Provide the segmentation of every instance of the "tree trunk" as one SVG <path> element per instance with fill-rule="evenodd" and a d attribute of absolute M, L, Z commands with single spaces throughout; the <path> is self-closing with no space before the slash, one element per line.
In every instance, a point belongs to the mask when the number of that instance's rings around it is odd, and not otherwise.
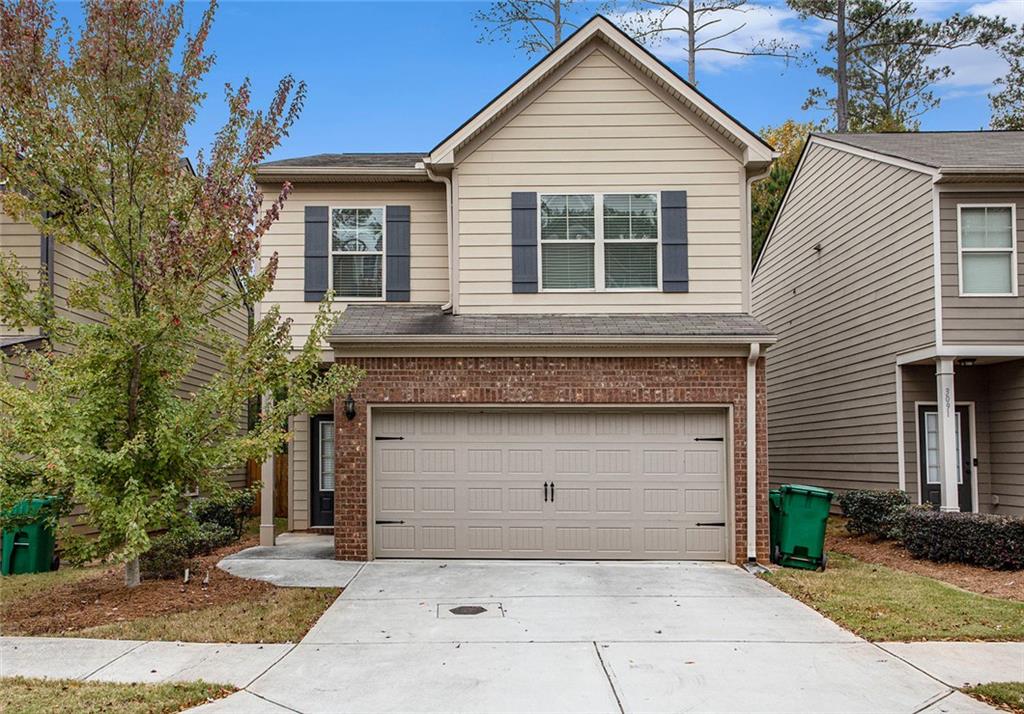
<path fill-rule="evenodd" d="M 125 563 L 125 575 L 124 579 L 126 587 L 135 587 L 141 584 L 139 558 L 136 557 Z"/>
<path fill-rule="evenodd" d="M 561 4 L 561 0 L 554 0 L 553 5 L 553 22 L 554 44 L 556 46 L 560 44 L 562 37 Z"/>
<path fill-rule="evenodd" d="M 688 79 L 691 85 L 697 86 L 696 73 L 696 24 L 694 10 L 695 0 L 689 0 L 688 5 L 688 26 L 687 30 L 688 48 L 687 52 L 688 62 Z"/>
<path fill-rule="evenodd" d="M 846 31 L 846 0 L 837 0 L 836 54 L 836 109 L 837 131 L 845 133 L 848 129 L 848 82 L 847 71 L 848 53 Z"/>

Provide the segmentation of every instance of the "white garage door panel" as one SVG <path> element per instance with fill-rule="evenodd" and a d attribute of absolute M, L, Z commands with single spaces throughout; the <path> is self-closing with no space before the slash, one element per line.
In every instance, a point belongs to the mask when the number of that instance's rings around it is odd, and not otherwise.
<path fill-rule="evenodd" d="M 373 452 L 375 522 L 374 554 L 384 557 L 491 557 L 587 559 L 725 559 L 727 528 L 712 523 L 726 523 L 726 487 L 725 414 L 721 411 L 606 412 L 590 411 L 464 411 L 375 411 Z"/>

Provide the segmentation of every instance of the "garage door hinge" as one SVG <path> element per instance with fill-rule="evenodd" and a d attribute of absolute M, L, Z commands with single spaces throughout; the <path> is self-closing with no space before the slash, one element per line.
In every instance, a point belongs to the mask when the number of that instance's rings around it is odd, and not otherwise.
<path fill-rule="evenodd" d="M 703 442 L 723 442 L 725 437 L 697 437 L 693 440 Z"/>
<path fill-rule="evenodd" d="M 718 527 L 723 527 L 727 524 L 724 522 L 698 522 L 695 526 L 702 527 L 709 527 L 713 526 Z"/>
<path fill-rule="evenodd" d="M 375 520 L 375 525 L 399 525 L 404 524 L 404 520 Z"/>
<path fill-rule="evenodd" d="M 404 437 L 400 436 L 374 436 L 375 440 L 378 441 L 401 440 L 404 440 Z"/>

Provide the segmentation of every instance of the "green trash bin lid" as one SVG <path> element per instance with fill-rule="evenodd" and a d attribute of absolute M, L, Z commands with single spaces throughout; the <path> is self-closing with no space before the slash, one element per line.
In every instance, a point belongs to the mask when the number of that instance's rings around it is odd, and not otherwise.
<path fill-rule="evenodd" d="M 21 500 L 14 505 L 5 515 L 14 516 L 34 515 L 38 513 L 45 507 L 50 505 L 56 501 L 56 497 L 35 497 Z"/>
<path fill-rule="evenodd" d="M 794 493 L 817 496 L 831 500 L 835 494 L 831 491 L 823 488 L 811 486 L 794 484 L 788 484 L 780 486 L 779 493 Z"/>

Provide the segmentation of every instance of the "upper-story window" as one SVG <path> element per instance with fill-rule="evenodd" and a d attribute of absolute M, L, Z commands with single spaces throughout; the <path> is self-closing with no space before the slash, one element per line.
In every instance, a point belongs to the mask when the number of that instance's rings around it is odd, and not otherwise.
<path fill-rule="evenodd" d="M 1015 205 L 958 205 L 958 234 L 960 269 L 960 294 L 971 296 L 1015 296 L 1017 292 Z"/>
<path fill-rule="evenodd" d="M 540 199 L 540 232 L 541 290 L 654 290 L 659 288 L 659 247 L 658 195 L 654 193 L 637 194 L 541 194 Z"/>
<path fill-rule="evenodd" d="M 333 208 L 331 218 L 331 287 L 336 298 L 384 298 L 384 248 L 385 244 L 384 211 L 382 207 L 367 208 Z"/>

